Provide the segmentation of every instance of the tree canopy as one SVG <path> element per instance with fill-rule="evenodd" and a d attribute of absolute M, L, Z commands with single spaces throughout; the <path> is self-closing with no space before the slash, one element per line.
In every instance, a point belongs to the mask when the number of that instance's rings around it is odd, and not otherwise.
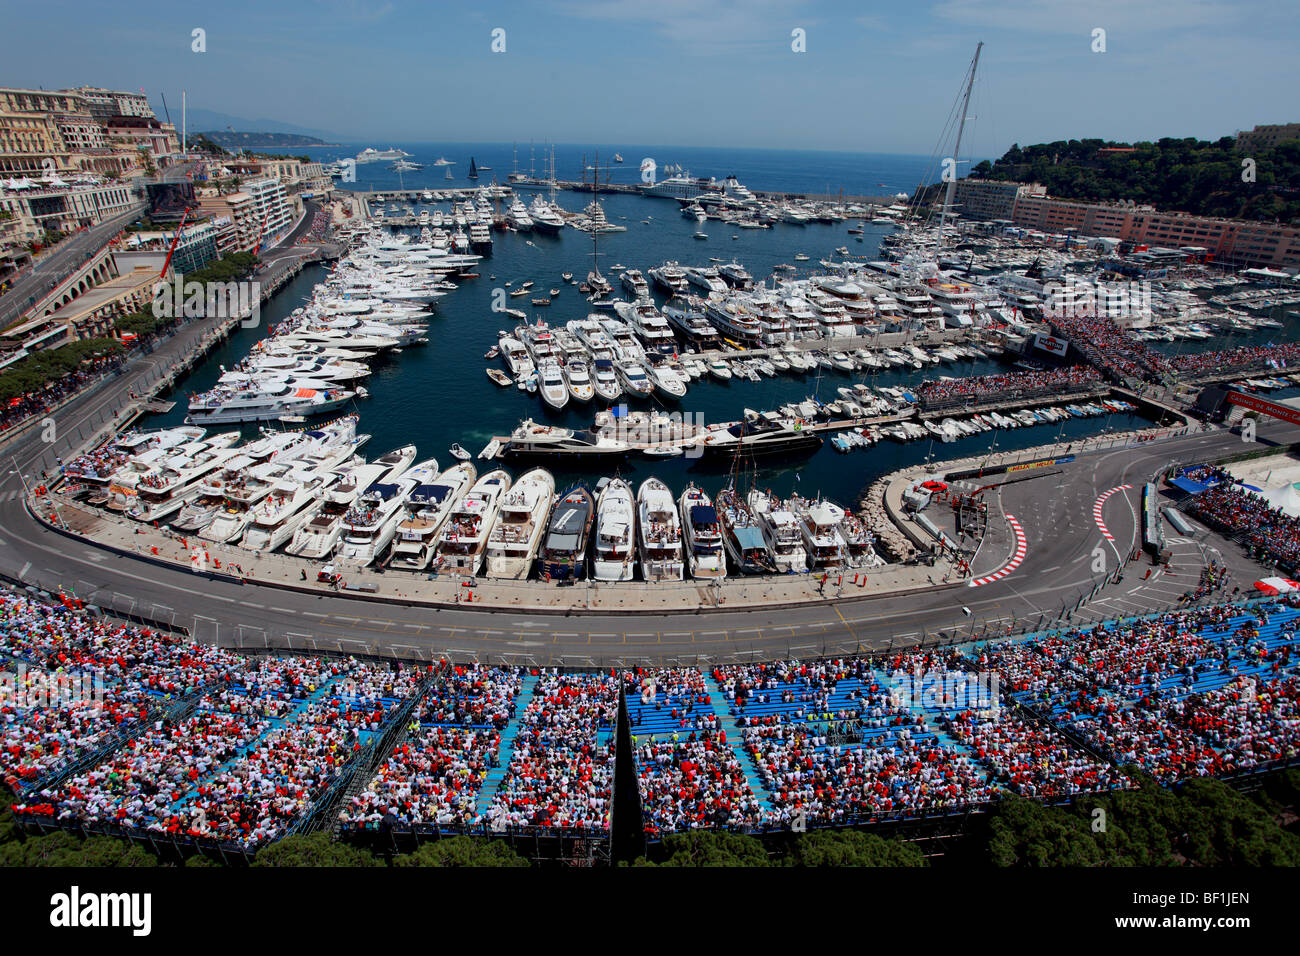
<path fill-rule="evenodd" d="M 393 866 L 401 867 L 528 867 L 528 861 L 521 857 L 504 842 L 463 836 L 458 836 L 425 843 L 413 852 L 394 857 Z"/>
<path fill-rule="evenodd" d="M 253 866 L 262 867 L 368 867 L 378 865 L 378 861 L 369 851 L 356 848 L 347 843 L 332 841 L 330 834 L 321 832 L 305 835 L 290 835 L 260 850 L 254 858 Z"/>
<path fill-rule="evenodd" d="M 982 162 L 971 169 L 971 178 L 1042 183 L 1051 197 L 1094 201 L 1127 201 L 1154 206 L 1157 210 L 1285 223 L 1300 221 L 1300 140 L 1289 140 L 1270 148 L 1238 148 L 1232 136 L 1212 142 L 1189 138 L 1127 144 L 1096 139 L 1070 140 L 1022 147 L 1015 143 L 996 163 Z"/>

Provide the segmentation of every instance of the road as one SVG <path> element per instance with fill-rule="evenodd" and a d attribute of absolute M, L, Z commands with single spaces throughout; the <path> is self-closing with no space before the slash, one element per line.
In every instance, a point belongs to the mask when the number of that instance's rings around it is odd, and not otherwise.
<path fill-rule="evenodd" d="M 12 288 L 0 298 L 0 328 L 4 328 L 14 323 L 43 296 L 101 248 L 123 227 L 140 216 L 148 204 L 141 202 L 132 206 L 130 210 L 83 231 L 75 233 L 59 243 L 35 263 L 31 271 L 17 280 Z M 183 163 L 166 169 L 162 176 L 162 182 L 178 182 L 183 180 L 193 164 Z"/>
<path fill-rule="evenodd" d="M 44 295 L 95 254 L 124 226 L 138 217 L 145 207 L 145 203 L 138 203 L 127 212 L 83 231 L 75 233 L 59 243 L 49 252 L 37 260 L 32 270 L 15 282 L 14 287 L 0 298 L 0 329 L 13 324 Z"/>
<path fill-rule="evenodd" d="M 380 654 L 428 660 L 437 656 L 593 665 L 747 659 L 858 651 L 964 637 L 1050 621 L 1103 578 L 1092 570 L 1102 536 L 1094 520 L 1094 506 L 1101 493 L 1128 483 L 1135 490 L 1171 460 L 1191 462 L 1240 449 L 1240 437 L 1221 430 L 1188 436 L 1168 442 L 1084 455 L 1059 472 L 991 491 L 991 524 L 1010 512 L 1023 525 L 1028 553 L 1014 572 L 982 586 L 939 588 L 927 594 L 851 599 L 769 611 L 729 610 L 671 614 L 545 616 L 518 611 L 416 608 L 329 592 L 304 593 L 210 578 L 109 553 L 45 528 L 25 510 L 15 461 L 30 481 L 68 450 L 68 440 L 94 426 L 148 367 L 165 367 L 180 337 L 164 342 L 156 354 L 135 359 L 129 374 L 107 381 L 59 413 L 58 442 L 42 444 L 38 430 L 18 437 L 2 452 L 11 464 L 0 476 L 0 573 L 49 590 L 62 586 L 105 608 L 140 613 L 189 628 L 196 638 L 229 646 Z M 1102 507 L 1117 557 L 1130 553 L 1138 535 L 1133 498 L 1117 492 Z M 1272 423 L 1259 429 L 1261 442 L 1300 441 L 1300 428 Z M 1130 580 L 1103 591 L 1126 594 L 1135 583 Z M 1164 594 L 1150 606 L 1163 606 L 1176 598 Z M 1252 571 L 1243 567 L 1239 581 Z"/>
<path fill-rule="evenodd" d="M 44 443 L 40 427 L 14 437 L 0 451 L 8 466 L 0 469 L 0 574 L 53 591 L 62 585 L 89 602 L 185 626 L 199 639 L 239 647 L 382 654 L 426 660 L 440 655 L 593 665 L 804 656 L 942 641 L 1046 625 L 1070 609 L 1077 620 L 1166 606 L 1195 584 L 1197 562 L 1211 555 L 1227 560 L 1243 586 L 1260 572 L 1232 546 L 1178 539 L 1175 572 L 1142 579 L 1143 568 L 1132 565 L 1123 582 L 1106 585 L 1087 608 L 1071 610 L 1119 567 L 1138 541 L 1137 501 L 1142 484 L 1171 461 L 1194 462 L 1241 449 L 1241 437 L 1222 431 L 1194 434 L 1171 441 L 1085 454 L 1056 471 L 986 491 L 992 530 L 975 567 L 980 586 L 938 586 L 931 592 L 834 600 L 781 609 L 733 609 L 655 614 L 575 613 L 562 617 L 511 610 L 412 607 L 333 592 L 307 593 L 211 578 L 114 554 L 47 529 L 24 509 L 22 482 L 34 483 L 125 404 L 128 388 L 140 392 L 190 349 L 204 330 L 201 322 L 160 343 L 153 353 L 132 358 L 123 375 L 102 382 L 57 413 L 55 441 Z M 1270 421 L 1257 432 L 1260 442 L 1300 442 L 1300 428 Z M 311 219 L 269 255 L 276 259 L 302 250 L 291 243 Z M 1097 525 L 1098 512 L 1110 538 Z"/>

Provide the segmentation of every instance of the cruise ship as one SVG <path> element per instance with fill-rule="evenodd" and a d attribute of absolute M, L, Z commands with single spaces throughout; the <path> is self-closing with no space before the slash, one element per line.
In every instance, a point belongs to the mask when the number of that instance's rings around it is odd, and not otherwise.
<path fill-rule="evenodd" d="M 362 164 L 380 161 L 400 160 L 414 155 L 395 147 L 384 150 L 378 150 L 371 147 L 365 149 L 356 155 L 355 163 Z"/>
<path fill-rule="evenodd" d="M 721 188 L 713 177 L 693 177 L 687 173 L 668 177 L 644 188 L 644 195 L 679 200 L 693 200 L 705 195 L 721 195 Z"/>

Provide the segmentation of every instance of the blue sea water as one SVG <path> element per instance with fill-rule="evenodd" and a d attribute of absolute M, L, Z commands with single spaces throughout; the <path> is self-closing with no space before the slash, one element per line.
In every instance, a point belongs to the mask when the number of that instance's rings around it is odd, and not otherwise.
<path fill-rule="evenodd" d="M 371 396 L 357 403 L 362 431 L 373 436 L 365 452 L 372 457 L 409 442 L 449 466 L 448 447 L 457 442 L 476 454 L 493 436 L 506 435 L 524 418 L 578 428 L 590 426 L 600 403 L 574 404 L 556 414 L 535 395 L 496 386 L 486 376 L 484 354 L 515 321 L 492 309 L 493 290 L 533 279 L 536 290 L 561 288 L 551 307 L 531 309 L 525 296 L 508 302 L 555 326 L 590 313 L 585 298 L 559 278 L 564 271 L 585 277 L 593 258 L 589 235 L 570 229 L 555 237 L 495 232 L 493 254 L 479 266 L 480 278 L 464 280 L 458 289 L 437 301 L 427 344 L 378 358 L 365 384 Z M 676 202 L 628 194 L 601 196 L 608 219 L 628 230 L 600 238 L 598 258 L 603 271 L 615 282 L 613 264 L 646 270 L 669 259 L 706 266 L 711 258 L 741 261 L 758 280 L 770 279 L 777 263 L 793 263 L 796 252 L 810 255 L 809 267 L 841 245 L 862 258 L 873 258 L 889 226 L 866 226 L 861 243 L 846 232 L 854 223 L 797 225 L 779 224 L 768 230 L 746 230 L 711 221 L 703 225 L 708 241 L 695 240 L 696 222 L 681 215 Z M 701 150 L 619 147 L 630 165 L 641 152 L 691 164 L 695 173 L 721 176 L 733 172 L 750 187 L 823 192 L 842 184 L 846 193 L 870 193 L 875 182 L 886 182 L 888 191 L 905 191 L 924 160 L 883 156 L 874 167 L 870 158 L 848 154 Z M 759 463 L 755 480 L 781 494 L 822 492 L 849 505 L 875 477 L 926 457 L 957 458 L 989 449 L 995 437 L 992 433 L 941 446 L 924 441 L 903 445 L 887 439 L 872 449 L 839 454 L 828 443 L 808 458 Z M 691 383 L 685 399 L 664 409 L 702 415 L 707 422 L 739 420 L 745 408 L 769 409 L 813 395 L 828 401 L 837 397 L 836 389 L 862 378 L 827 370 L 821 375 L 785 375 L 756 382 L 701 380 Z M 223 365 L 231 368 L 268 329 L 305 301 L 327 270 L 311 266 L 262 309 L 262 327 L 241 330 L 177 386 L 177 407 L 143 422 L 151 427 L 183 421 L 187 395 L 213 386 Z M 678 491 L 693 480 L 711 494 L 726 482 L 731 463 L 699 459 L 653 460 L 633 457 L 609 468 L 636 483 L 654 473 Z M 1095 433 L 1107 425 L 1118 430 L 1136 426 L 1140 419 L 1116 416 L 1015 430 L 995 436 L 1000 451 Z M 913 372 L 889 371 L 867 380 L 874 385 L 916 384 L 928 375 L 970 376 L 1001 369 L 994 361 L 978 361 Z M 475 162 L 487 163 L 502 180 L 510 170 L 510 145 L 473 144 Z M 468 168 L 469 148 L 405 145 L 423 163 L 444 155 L 461 171 Z M 359 165 L 358 188 L 392 189 L 397 182 L 387 163 Z M 440 185 L 443 167 L 429 167 L 404 183 L 408 188 Z M 558 485 L 596 482 L 600 474 L 555 470 Z M 590 194 L 559 192 L 558 203 L 575 211 L 590 201 Z M 313 151 L 351 157 L 362 146 Z M 578 159 L 568 171 L 557 161 L 559 177 L 577 174 Z"/>
<path fill-rule="evenodd" d="M 661 180 L 666 166 L 679 166 L 694 175 L 721 178 L 733 174 L 750 189 L 819 194 L 889 196 L 901 192 L 911 194 L 919 184 L 937 181 L 939 169 L 932 157 L 898 154 L 603 144 L 555 144 L 556 175 L 559 180 L 579 181 L 592 179 L 599 161 L 599 180 L 619 184 L 641 183 L 641 161 L 652 158 Z M 357 183 L 342 187 L 369 190 L 404 188 L 443 188 L 476 184 L 466 178 L 471 157 L 480 168 L 479 186 L 490 183 L 494 177 L 503 184 L 514 170 L 543 177 L 549 168 L 548 144 L 474 143 L 376 143 L 285 149 L 323 161 L 353 157 L 368 145 L 383 151 L 394 146 L 412 154 L 411 161 L 425 164 L 425 169 L 401 173 L 391 170 L 389 160 L 357 165 Z M 432 163 L 441 157 L 453 161 L 451 183 L 444 178 L 448 167 L 433 167 Z M 615 153 L 623 155 L 624 163 L 614 163 Z"/>

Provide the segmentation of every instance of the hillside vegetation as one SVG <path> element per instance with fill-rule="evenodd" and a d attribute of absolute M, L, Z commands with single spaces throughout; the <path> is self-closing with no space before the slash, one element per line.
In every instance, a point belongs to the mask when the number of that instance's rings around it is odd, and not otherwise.
<path fill-rule="evenodd" d="M 1213 142 L 1188 138 L 1126 144 L 1093 139 L 1061 141 L 1024 147 L 1015 144 L 995 163 L 981 162 L 972 169 L 971 178 L 1042 183 L 1051 197 L 1096 201 L 1129 201 L 1151 205 L 1160 210 L 1292 224 L 1300 221 L 1300 140 L 1290 140 L 1270 149 L 1238 149 L 1233 138 L 1227 136 Z M 1245 160 L 1253 160 L 1254 182 L 1243 181 Z"/>

